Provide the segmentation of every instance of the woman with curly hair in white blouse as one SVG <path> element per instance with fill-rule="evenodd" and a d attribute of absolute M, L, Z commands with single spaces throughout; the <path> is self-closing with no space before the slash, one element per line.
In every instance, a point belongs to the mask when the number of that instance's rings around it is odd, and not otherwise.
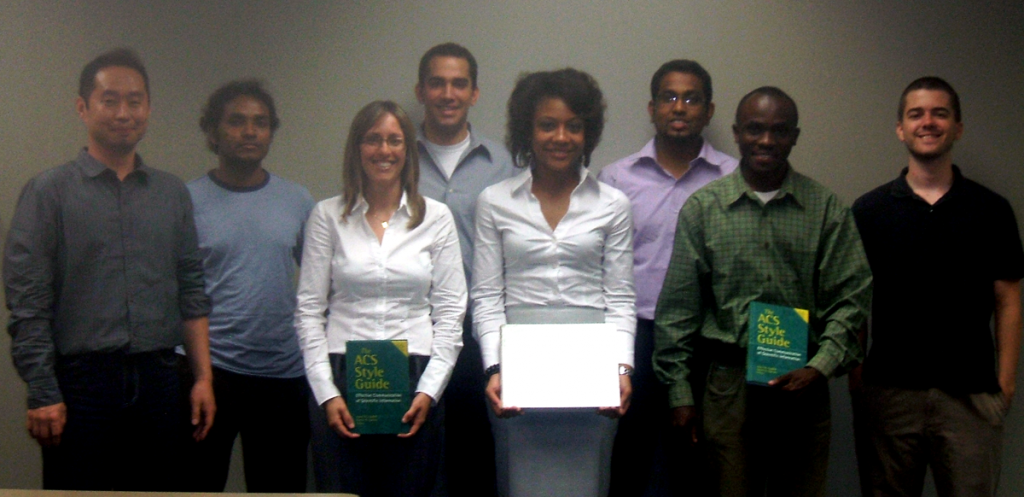
<path fill-rule="evenodd" d="M 462 346 L 462 324 L 466 308 L 466 286 L 457 232 L 451 213 L 444 204 L 422 197 L 417 191 L 419 169 L 414 124 L 395 102 L 377 100 L 360 110 L 353 121 L 345 147 L 342 195 L 318 203 L 307 221 L 298 293 L 296 324 L 308 378 L 317 404 L 311 410 L 313 458 L 318 492 L 352 492 L 364 496 L 429 496 L 437 475 L 443 408 L 441 397 Z M 347 340 L 391 340 L 408 339 L 411 405 L 403 418 L 410 431 L 397 435 L 360 435 L 343 397 L 346 389 L 345 353 Z"/>
<path fill-rule="evenodd" d="M 485 394 L 492 405 L 495 442 L 499 492 L 503 495 L 606 496 L 611 452 L 617 418 L 627 410 L 632 389 L 628 374 L 632 368 L 635 325 L 635 296 L 633 280 L 631 207 L 626 195 L 588 175 L 586 168 L 603 130 L 604 101 L 594 78 L 573 68 L 528 74 L 519 79 L 509 100 L 507 145 L 517 165 L 526 169 L 522 174 L 487 188 L 478 198 L 472 292 L 474 328 L 489 379 Z M 616 327 L 620 370 L 620 405 L 594 410 L 550 409 L 524 410 L 502 404 L 499 356 L 500 326 L 507 324 L 611 323 Z"/>

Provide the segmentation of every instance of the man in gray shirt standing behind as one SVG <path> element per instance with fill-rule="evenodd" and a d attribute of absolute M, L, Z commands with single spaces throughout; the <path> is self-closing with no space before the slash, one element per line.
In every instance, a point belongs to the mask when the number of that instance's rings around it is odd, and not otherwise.
<path fill-rule="evenodd" d="M 191 201 L 185 185 L 178 178 L 145 165 L 135 148 L 145 134 L 150 110 L 148 75 L 139 57 L 130 50 L 118 49 L 100 55 L 82 69 L 76 109 L 88 132 L 87 145 L 73 161 L 41 173 L 26 184 L 18 201 L 6 245 L 3 270 L 15 367 L 28 386 L 27 429 L 43 448 L 44 489 L 172 491 L 180 477 L 181 414 L 174 348 L 183 341 L 195 380 L 190 392 L 191 416 L 195 439 L 203 439 L 213 422 L 215 408 L 208 345 L 209 298 L 205 295 Z"/>
<path fill-rule="evenodd" d="M 425 196 L 445 203 L 451 210 L 456 222 L 468 285 L 471 280 L 475 207 L 477 197 L 484 188 L 518 174 L 505 147 L 472 132 L 468 122 L 468 111 L 476 102 L 479 95 L 476 60 L 466 48 L 454 43 L 443 43 L 428 50 L 421 59 L 415 92 L 418 101 L 424 105 L 424 121 L 417 139 L 420 155 L 420 192 Z M 451 495 L 483 496 L 496 494 L 493 442 L 484 397 L 485 380 L 479 346 L 472 336 L 471 321 L 467 319 L 464 326 L 463 348 L 446 391 L 445 458 L 442 467 L 453 477 L 447 479 Z"/>

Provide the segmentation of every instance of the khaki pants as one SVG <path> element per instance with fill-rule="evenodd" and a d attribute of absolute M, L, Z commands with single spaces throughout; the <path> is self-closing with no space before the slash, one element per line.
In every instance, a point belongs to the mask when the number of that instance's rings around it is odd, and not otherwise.
<path fill-rule="evenodd" d="M 870 481 L 871 489 L 864 495 L 885 496 L 921 496 L 927 467 L 931 466 L 938 496 L 995 496 L 1000 470 L 1002 429 L 1007 407 L 1000 394 L 984 393 L 954 396 L 938 389 L 914 390 L 866 385 L 863 390 L 864 422 L 862 427 L 867 433 L 857 432 L 858 442 L 867 437 L 864 447 L 870 448 L 860 462 L 861 470 L 869 473 L 861 480 Z"/>
<path fill-rule="evenodd" d="M 827 462 L 830 438 L 830 402 L 827 382 L 820 382 L 799 393 L 786 392 L 768 387 L 746 384 L 744 367 L 711 363 L 702 405 L 703 424 L 718 494 L 724 497 L 772 496 L 817 497 L 825 495 Z"/>

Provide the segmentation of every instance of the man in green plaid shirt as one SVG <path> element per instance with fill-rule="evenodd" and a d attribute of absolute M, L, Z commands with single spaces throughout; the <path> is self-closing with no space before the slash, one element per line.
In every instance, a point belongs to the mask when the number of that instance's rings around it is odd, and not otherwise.
<path fill-rule="evenodd" d="M 680 213 L 672 258 L 656 310 L 654 368 L 661 381 L 667 384 L 673 424 L 685 431 L 687 442 L 697 443 L 700 418 L 720 496 L 762 495 L 767 488 L 773 495 L 824 496 L 830 428 L 828 379 L 843 374 L 864 357 L 856 335 L 864 324 L 870 303 L 871 274 L 856 226 L 848 208 L 828 189 L 791 169 L 787 158 L 799 135 L 797 104 L 779 88 L 761 87 L 744 96 L 738 107 L 733 132 L 742 157 L 739 172 L 714 181 L 690 197 Z M 769 386 L 746 385 L 748 305 L 755 301 L 810 310 L 808 365 L 770 381 Z"/>

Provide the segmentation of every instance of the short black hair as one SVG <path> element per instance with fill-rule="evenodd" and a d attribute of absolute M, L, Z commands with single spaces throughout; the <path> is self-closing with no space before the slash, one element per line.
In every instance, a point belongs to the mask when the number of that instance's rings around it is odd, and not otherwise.
<path fill-rule="evenodd" d="M 591 154 L 599 142 L 604 126 L 604 113 L 606 105 L 601 91 L 595 79 L 585 72 L 569 68 L 554 71 L 528 73 L 520 76 L 508 101 L 508 115 L 506 143 L 517 167 L 529 167 L 534 117 L 538 106 L 544 98 L 556 98 L 561 100 L 569 107 L 571 111 L 584 121 L 584 141 L 583 162 L 584 166 L 589 166 Z"/>
<path fill-rule="evenodd" d="M 796 102 L 785 92 L 778 87 L 770 86 L 762 86 L 751 91 L 741 98 L 737 107 L 734 123 L 739 124 L 740 111 L 747 100 L 757 96 L 767 96 L 781 99 L 786 101 L 791 105 L 793 110 L 794 126 L 798 124 L 799 118 Z"/>
<path fill-rule="evenodd" d="M 478 68 L 476 60 L 470 51 L 464 47 L 454 42 L 447 42 L 435 46 L 431 48 L 422 56 L 419 64 L 418 81 L 418 86 L 423 86 L 426 79 L 429 75 L 431 60 L 436 57 L 454 57 L 464 59 L 468 61 L 471 84 L 473 88 L 477 88 L 477 80 Z"/>
<path fill-rule="evenodd" d="M 665 75 L 673 72 L 677 72 L 694 75 L 701 81 L 707 102 L 711 102 L 713 98 L 713 94 L 712 81 L 709 73 L 698 63 L 694 61 L 685 59 L 676 59 L 663 64 L 653 75 L 650 83 L 651 99 L 656 100 L 661 81 Z"/>
<path fill-rule="evenodd" d="M 932 76 L 926 76 L 917 79 L 910 83 L 903 91 L 900 98 L 897 118 L 898 122 L 902 120 L 906 105 L 906 98 L 909 93 L 916 90 L 931 90 L 944 91 L 949 95 L 954 116 L 956 122 L 961 122 L 961 109 L 959 97 L 957 93 L 949 83 L 940 77 Z"/>
<path fill-rule="evenodd" d="M 248 96 L 260 101 L 267 107 L 270 117 L 270 126 L 271 132 L 276 131 L 280 124 L 272 96 L 265 90 L 261 81 L 256 79 L 245 79 L 230 82 L 220 87 L 209 97 L 199 121 L 199 125 L 202 131 L 208 135 L 215 133 L 223 117 L 224 111 L 228 103 L 241 96 Z M 216 154 L 218 149 L 215 144 L 208 141 L 208 147 Z"/>
<path fill-rule="evenodd" d="M 81 72 L 79 82 L 79 96 L 88 103 L 89 97 L 95 89 L 96 85 L 95 79 L 98 72 L 103 69 L 110 67 L 125 67 L 135 70 L 142 76 L 147 96 L 149 98 L 150 91 L 148 74 L 139 55 L 133 49 L 122 47 L 113 49 L 98 56 L 84 66 Z"/>

